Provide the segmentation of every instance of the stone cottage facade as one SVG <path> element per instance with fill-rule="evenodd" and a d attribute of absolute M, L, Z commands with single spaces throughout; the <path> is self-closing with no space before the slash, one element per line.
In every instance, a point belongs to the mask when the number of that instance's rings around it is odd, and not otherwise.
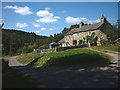
<path fill-rule="evenodd" d="M 86 38 L 87 34 L 88 36 L 92 36 L 90 35 L 94 32 L 95 33 L 94 37 L 97 37 L 97 45 L 101 45 L 100 41 L 103 40 L 108 40 L 107 35 L 102 32 L 102 30 L 103 30 L 105 26 L 111 26 L 111 25 L 103 15 L 102 13 L 101 22 L 93 24 L 85 25 L 84 25 L 83 21 L 79 24 L 79 28 L 75 28 L 71 30 L 65 35 L 63 39 L 58 42 L 61 46 L 62 47 L 74 46 L 73 43 L 74 39 L 75 40 L 77 41 L 77 45 L 78 45 L 80 40 L 85 41 L 86 42 Z M 89 41 L 86 43 L 89 44 L 90 45 Z"/>

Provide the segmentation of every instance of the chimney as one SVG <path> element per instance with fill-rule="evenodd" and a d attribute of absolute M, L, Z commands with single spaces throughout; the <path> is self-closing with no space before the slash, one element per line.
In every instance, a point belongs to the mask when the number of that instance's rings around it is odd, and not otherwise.
<path fill-rule="evenodd" d="M 102 23 L 103 23 L 107 20 L 106 19 L 102 13 L 101 22 Z"/>
<path fill-rule="evenodd" d="M 79 28 L 81 28 L 84 24 L 82 20 L 80 24 L 79 23 Z"/>

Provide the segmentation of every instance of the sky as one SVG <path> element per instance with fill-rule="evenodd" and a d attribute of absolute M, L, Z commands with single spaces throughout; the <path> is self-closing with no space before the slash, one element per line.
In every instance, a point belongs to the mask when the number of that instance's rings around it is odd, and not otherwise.
<path fill-rule="evenodd" d="M 33 32 L 37 34 L 38 35 L 47 36 L 62 32 L 62 31 L 65 27 L 69 28 L 71 25 L 78 24 L 82 21 L 84 21 L 84 23 L 92 24 L 95 23 L 100 22 L 101 15 L 103 14 L 111 24 L 115 24 L 118 18 L 118 3 L 116 2 L 2 2 L 2 17 L 0 20 L 2 22 L 4 22 L 4 27 L 2 28 L 19 30 L 27 32 Z"/>

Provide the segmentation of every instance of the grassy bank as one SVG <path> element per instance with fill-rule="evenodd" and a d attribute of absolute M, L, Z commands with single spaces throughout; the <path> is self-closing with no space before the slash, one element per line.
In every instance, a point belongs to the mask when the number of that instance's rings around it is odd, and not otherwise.
<path fill-rule="evenodd" d="M 95 46 L 90 48 L 92 48 L 100 51 L 109 50 L 117 52 L 120 52 L 120 46 L 116 45 L 106 45 L 102 46 Z"/>
<path fill-rule="evenodd" d="M 58 52 L 50 53 L 43 54 L 43 56 L 36 61 L 36 62 L 32 64 L 35 66 L 40 66 L 38 67 L 45 66 L 61 66 L 72 65 L 76 64 L 74 65 L 78 64 L 77 65 L 83 64 L 87 64 L 100 63 L 104 63 L 109 61 L 110 59 L 111 58 L 107 55 L 103 54 L 103 53 L 90 50 L 82 48 L 77 48 L 79 49 L 72 49 Z"/>
<path fill-rule="evenodd" d="M 5 66 L 2 73 L 2 86 L 3 90 L 5 88 L 39 88 L 39 84 L 38 86 L 39 83 L 36 81 L 37 80 L 30 77 L 30 76 L 26 74 L 19 71 L 17 71 L 8 66 Z"/>
<path fill-rule="evenodd" d="M 19 56 L 18 58 L 17 56 L 17 60 L 21 63 L 27 65 L 31 62 L 35 60 L 37 58 L 41 56 L 40 53 L 39 51 L 39 53 L 35 52 L 30 52 L 32 53 L 27 53 Z"/>

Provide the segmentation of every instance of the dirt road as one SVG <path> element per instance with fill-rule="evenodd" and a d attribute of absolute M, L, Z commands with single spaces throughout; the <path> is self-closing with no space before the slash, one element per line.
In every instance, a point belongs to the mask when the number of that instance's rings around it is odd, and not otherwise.
<path fill-rule="evenodd" d="M 15 56 L 8 58 L 3 58 L 9 60 L 9 66 L 25 66 L 23 64 L 19 63 L 16 59 L 17 56 Z"/>
<path fill-rule="evenodd" d="M 24 72 L 27 74 L 29 74 L 35 78 L 39 81 L 43 83 L 47 88 L 118 88 L 118 61 L 117 63 L 118 59 L 119 58 L 115 58 L 119 55 L 115 54 L 112 54 L 107 52 L 106 54 L 108 54 L 114 57 L 114 60 L 111 62 L 107 64 L 101 65 L 97 64 L 99 65 L 84 66 L 86 65 L 80 66 L 62 67 L 52 68 L 54 67 L 48 67 L 50 68 L 45 67 L 39 68 L 41 67 L 33 67 L 25 66 L 16 61 L 16 57 L 6 58 L 10 60 L 10 66 L 16 69 L 17 70 Z"/>

